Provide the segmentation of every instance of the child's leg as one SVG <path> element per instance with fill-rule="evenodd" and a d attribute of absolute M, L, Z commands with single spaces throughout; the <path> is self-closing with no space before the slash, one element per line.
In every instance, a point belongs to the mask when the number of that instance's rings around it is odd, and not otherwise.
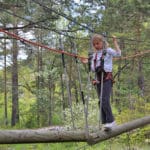
<path fill-rule="evenodd" d="M 109 81 L 105 81 L 103 84 L 103 88 L 102 103 L 102 116 L 106 118 L 105 119 L 106 123 L 110 123 L 114 121 L 114 117 L 113 116 L 111 107 L 110 102 L 110 96 L 112 87 L 112 83 L 111 80 L 107 80 Z"/>

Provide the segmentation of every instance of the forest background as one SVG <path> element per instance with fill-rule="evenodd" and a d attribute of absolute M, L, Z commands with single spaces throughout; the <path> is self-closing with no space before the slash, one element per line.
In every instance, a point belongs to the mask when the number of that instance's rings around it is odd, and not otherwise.
<path fill-rule="evenodd" d="M 92 51 L 91 40 L 92 33 L 96 33 L 105 35 L 111 47 L 113 47 L 112 38 L 114 34 L 118 39 L 119 44 L 122 51 L 122 59 L 114 60 L 114 67 L 115 83 L 113 86 L 111 101 L 117 123 L 121 124 L 150 114 L 150 61 L 149 57 L 150 37 L 150 0 L 144 0 L 77 0 L 23 0 L 0 0 L 0 10 L 1 14 L 0 19 L 0 28 L 6 31 L 10 32 L 33 42 L 40 43 L 50 48 L 62 50 L 70 53 L 74 53 L 88 58 L 88 53 Z M 88 66 L 81 63 L 80 59 L 64 55 L 65 65 L 65 72 L 61 54 L 53 52 L 46 48 L 24 42 L 1 32 L 0 36 L 0 125 L 1 129 L 16 129 L 37 128 L 53 126 L 63 126 L 72 127 L 72 117 L 70 113 L 70 106 L 68 100 L 69 96 L 72 101 L 72 109 L 74 124 L 75 128 L 84 128 L 84 111 L 82 99 L 80 96 L 80 90 L 81 84 L 86 99 L 89 99 L 88 122 L 90 126 L 98 126 L 98 108 L 97 103 L 98 101 L 95 89 L 88 80 L 89 74 L 93 76 L 88 70 Z M 48 149 L 77 149 L 99 149 L 105 150 L 110 149 L 149 149 L 150 139 L 150 128 L 148 126 L 143 128 L 132 131 L 107 141 L 95 145 L 91 147 L 84 143 L 43 144 L 17 145 L 0 145 L 0 149 L 18 150 L 27 149 L 39 150 Z M 80 71 L 81 79 L 79 81 L 77 68 Z"/>

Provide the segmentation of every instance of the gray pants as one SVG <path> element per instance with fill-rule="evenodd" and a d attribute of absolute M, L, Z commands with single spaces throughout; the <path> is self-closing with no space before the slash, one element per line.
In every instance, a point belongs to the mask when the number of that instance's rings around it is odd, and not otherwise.
<path fill-rule="evenodd" d="M 110 123 L 114 121 L 114 117 L 113 116 L 111 107 L 110 102 L 110 96 L 112 88 L 112 81 L 110 80 L 106 80 L 108 81 L 104 81 L 103 84 L 103 90 L 102 99 L 101 114 L 102 124 Z M 97 91 L 99 99 L 99 108 L 101 104 L 100 96 L 101 88 L 101 84 L 97 84 Z"/>

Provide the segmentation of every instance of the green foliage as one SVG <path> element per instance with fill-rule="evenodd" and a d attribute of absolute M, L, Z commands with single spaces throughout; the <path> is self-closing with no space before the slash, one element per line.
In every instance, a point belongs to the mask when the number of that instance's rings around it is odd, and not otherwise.
<path fill-rule="evenodd" d="M 61 117 L 60 118 L 60 114 L 57 113 L 53 114 L 53 116 L 52 121 L 53 125 L 62 125 L 63 123 L 63 121 Z"/>
<path fill-rule="evenodd" d="M 64 44 L 64 50 L 68 52 L 75 52 L 73 45 L 75 43 L 79 55 L 88 56 L 88 50 L 91 49 L 89 37 L 91 36 L 91 29 L 97 33 L 106 33 L 107 39 L 113 48 L 111 35 L 116 35 L 121 48 L 123 56 L 129 56 L 141 51 L 149 50 L 150 44 L 150 9 L 149 0 L 125 0 L 93 1 L 81 1 L 77 3 L 74 1 L 48 1 L 48 0 L 36 2 L 19 0 L 2 0 L 0 3 L 4 9 L 1 13 L 0 20 L 1 26 L 13 27 L 14 22 L 17 24 L 19 36 L 24 36 L 23 32 L 28 34 L 26 38 L 47 45 L 51 48 L 56 47 L 60 47 L 60 35 Z M 22 47 L 18 41 L 19 53 L 24 51 L 28 59 L 18 61 L 18 70 L 19 88 L 18 92 L 19 98 L 19 108 L 20 122 L 13 128 L 32 128 L 43 127 L 51 125 L 58 125 L 72 127 L 72 118 L 68 102 L 68 89 L 65 87 L 69 80 L 69 86 L 72 98 L 72 104 L 73 118 L 76 128 L 84 129 L 85 125 L 85 112 L 84 107 L 80 99 L 79 85 L 80 85 L 75 63 L 73 59 L 65 55 L 66 68 L 68 76 L 64 79 L 64 72 L 62 64 L 61 54 L 57 54 L 34 45 L 27 44 Z M 114 73 L 120 72 L 116 78 L 116 82 L 113 86 L 113 93 L 112 102 L 113 110 L 117 123 L 121 124 L 150 114 L 150 96 L 149 91 L 150 87 L 149 64 L 149 53 L 140 57 L 127 60 L 122 60 L 114 61 Z M 107 150 L 112 146 L 115 150 L 136 148 L 137 145 L 142 148 L 142 143 L 145 143 L 145 134 L 149 132 L 150 127 L 145 127 L 122 135 L 114 139 L 90 147 L 82 143 L 45 144 L 17 145 L 12 146 L 8 145 L 0 146 L 0 149 L 34 149 L 59 149 L 69 149 L 80 148 L 92 150 Z M 90 127 L 94 127 L 98 126 L 98 101 L 95 90 L 91 85 L 87 84 L 87 66 L 83 65 L 78 60 L 81 73 L 82 86 L 85 96 L 85 100 L 89 95 L 88 116 L 88 122 Z M 7 100 L 8 126 L 5 125 L 4 108 L 4 95 L 5 93 L 4 70 L 0 69 L 0 126 L 4 128 L 10 128 L 12 106 L 11 73 L 11 60 L 9 65 L 6 69 L 6 88 Z M 4 38 L 0 42 L 0 59 L 3 64 L 4 47 L 7 47 L 7 57 L 12 50 L 12 43 L 11 39 L 6 41 L 8 46 L 4 45 Z M 119 67 L 121 67 L 129 61 L 129 65 L 119 72 Z M 143 84 L 139 82 L 139 78 L 143 80 Z M 79 99 L 78 104 L 75 100 Z M 144 86 L 142 90 L 141 85 Z"/>
<path fill-rule="evenodd" d="M 83 104 L 81 103 L 83 102 L 80 102 L 76 104 L 74 102 L 72 108 L 73 115 L 72 117 L 71 115 L 71 111 L 70 107 L 65 109 L 64 114 L 65 116 L 64 125 L 71 127 L 72 127 L 72 118 L 73 116 L 74 124 L 75 122 L 75 127 L 78 128 L 84 129 L 85 127 L 85 118 L 86 110 L 83 109 L 85 109 Z M 98 101 L 96 100 L 91 100 L 90 102 L 89 100 L 88 111 L 88 125 L 91 126 L 95 126 L 97 125 L 98 127 L 98 112 L 99 114 L 98 107 Z"/>

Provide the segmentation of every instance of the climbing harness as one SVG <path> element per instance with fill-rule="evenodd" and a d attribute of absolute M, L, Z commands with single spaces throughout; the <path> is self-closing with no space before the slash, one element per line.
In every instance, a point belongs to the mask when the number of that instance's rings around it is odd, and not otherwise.
<path fill-rule="evenodd" d="M 95 53 L 93 61 L 94 61 L 95 78 L 92 82 L 96 85 L 96 84 L 100 84 L 101 88 L 100 86 L 100 96 L 98 92 L 99 98 L 99 129 L 101 128 L 102 116 L 102 102 L 103 90 L 103 86 L 104 78 L 106 79 L 109 74 L 109 77 L 111 76 L 111 73 L 107 74 L 109 73 L 106 73 L 104 70 L 104 58 L 107 52 L 106 51 L 106 44 L 104 40 L 103 42 L 103 48 L 100 60 L 100 64 L 99 66 L 95 66 L 97 65 L 98 57 L 98 53 Z"/>
<path fill-rule="evenodd" d="M 85 129 L 86 137 L 90 136 L 89 135 L 88 124 L 88 118 L 87 120 L 88 114 L 88 100 L 84 98 L 84 94 L 82 84 L 80 70 L 79 70 L 80 68 L 77 57 L 78 58 L 81 58 L 80 56 L 78 57 L 77 52 L 76 50 L 76 54 L 73 54 L 66 52 L 63 51 L 62 41 L 60 39 L 60 45 L 61 45 L 59 50 L 48 48 L 48 47 L 43 45 L 39 43 L 31 42 L 33 41 L 28 41 L 22 38 L 19 38 L 19 36 L 14 36 L 14 34 L 7 34 L 17 39 L 17 40 L 24 41 L 22 42 L 27 43 L 47 49 L 61 54 L 62 58 L 62 62 L 64 74 L 64 76 L 66 80 L 67 93 L 68 95 L 70 109 L 71 115 L 71 121 L 73 125 L 73 128 L 75 128 L 74 117 L 73 119 L 72 103 L 72 99 L 70 91 L 69 81 L 68 79 L 67 70 L 65 62 L 65 55 L 68 55 L 75 58 L 76 62 L 77 70 L 79 78 L 80 86 L 80 92 L 82 101 L 84 106 L 85 120 Z M 99 68 L 96 68 L 96 72 L 101 72 L 102 75 L 100 76 L 101 80 L 99 81 L 101 84 L 101 90 L 100 103 L 101 101 L 99 112 L 99 124 L 100 124 L 100 120 L 102 120 L 101 116 L 102 106 L 102 99 L 103 87 L 103 83 L 104 81 L 112 78 L 112 73 L 110 72 L 105 73 L 103 69 L 104 69 L 104 63 L 104 57 L 101 58 L 102 65 L 103 67 Z M 144 54 L 138 54 L 135 56 L 139 56 L 145 54 L 143 53 Z M 89 54 L 89 61 L 91 58 L 91 54 Z M 150 51 L 148 51 L 144 53 L 147 53 L 149 53 Z M 62 83 L 62 90 L 63 88 L 63 81 Z M 3 33 L 9 33 L 7 31 Z M 64 94 L 64 91 L 61 92 Z M 74 48 L 75 50 L 77 49 L 75 48 Z M 123 66 L 122 69 L 124 68 Z M 0 30 L 1 32 L 1 28 Z M 100 125 L 99 126 L 100 129 Z M 109 135 L 108 133 L 107 135 Z M 90 67 L 90 64 L 89 65 Z M 89 69 L 90 71 L 90 68 Z M 64 97 L 63 98 L 64 100 Z"/>

